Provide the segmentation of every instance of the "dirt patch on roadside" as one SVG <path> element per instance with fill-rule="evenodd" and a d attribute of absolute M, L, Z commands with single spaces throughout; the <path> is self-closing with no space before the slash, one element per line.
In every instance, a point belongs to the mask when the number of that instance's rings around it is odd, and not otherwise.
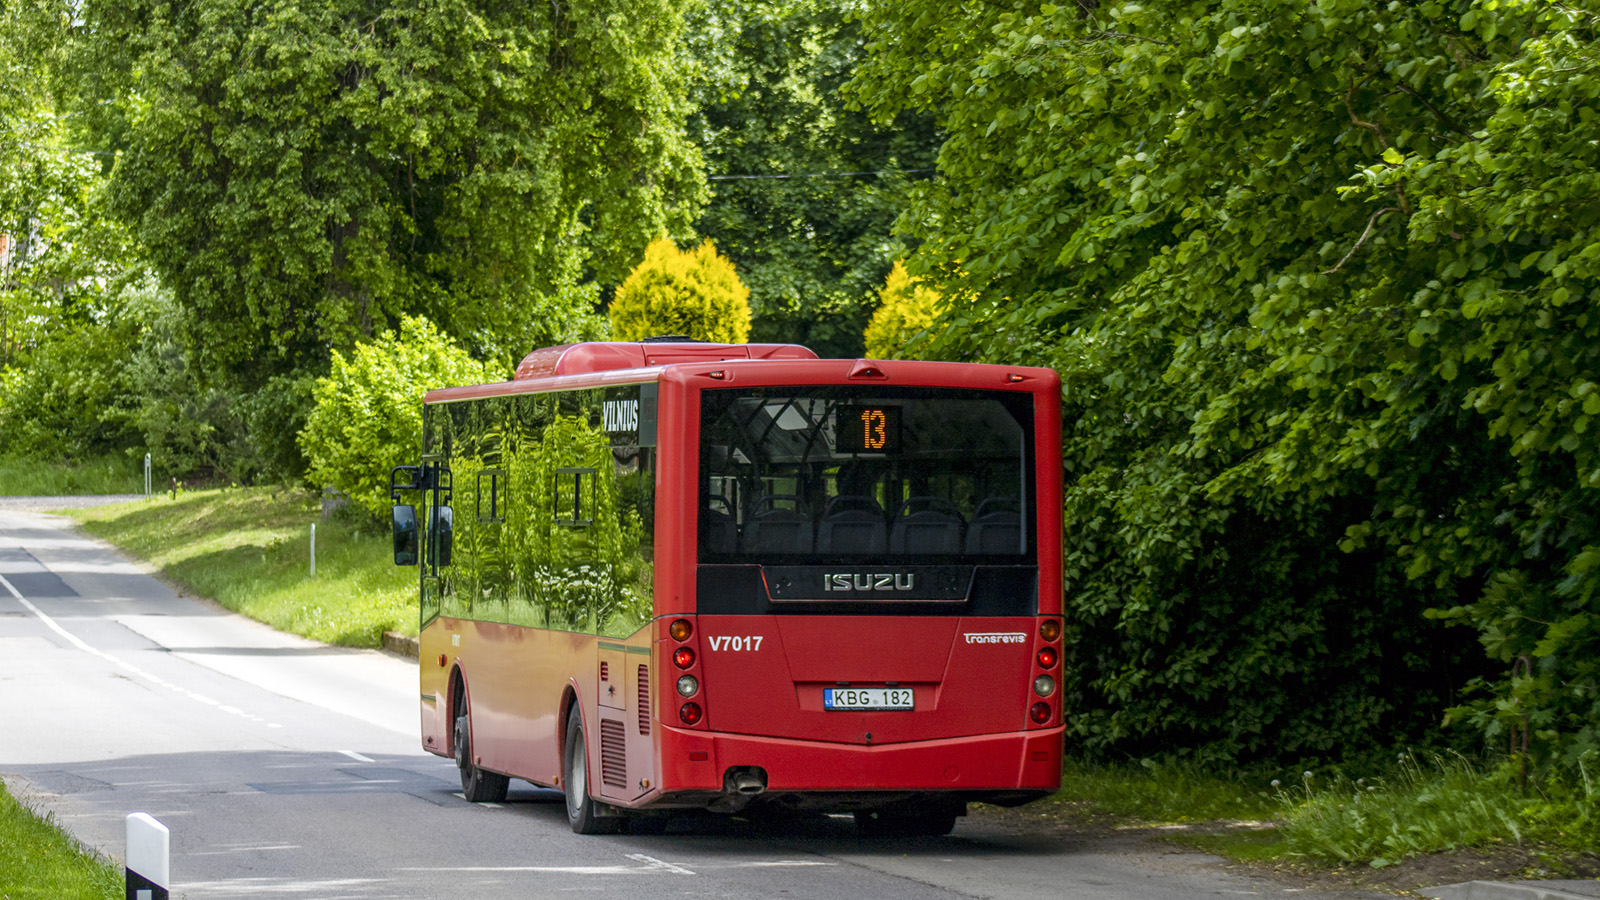
<path fill-rule="evenodd" d="M 1414 896 L 1418 889 L 1470 881 L 1504 881 L 1551 878 L 1589 878 L 1600 876 L 1600 859 L 1595 854 L 1527 847 L 1500 847 L 1486 850 L 1452 850 L 1410 858 L 1392 866 L 1376 869 L 1366 866 L 1330 866 L 1294 861 L 1257 863 L 1278 875 L 1312 884 L 1333 884 L 1359 887 Z"/>
<path fill-rule="evenodd" d="M 1471 881 L 1501 881 L 1535 879 L 1579 879 L 1600 877 L 1600 854 L 1532 845 L 1452 850 L 1415 857 L 1381 868 L 1359 865 L 1336 865 L 1300 858 L 1240 859 L 1224 852 L 1222 866 L 1233 871 L 1274 880 L 1290 887 L 1334 894 L 1351 891 L 1372 892 L 1401 896 L 1416 896 L 1419 889 Z M 1203 822 L 1154 826 L 1092 811 L 1092 804 L 1057 801 L 1011 809 L 974 804 L 969 811 L 969 822 L 1008 833 L 1047 835 L 1078 844 L 1212 853 L 1218 845 L 1270 844 L 1274 826 L 1268 822 Z"/>

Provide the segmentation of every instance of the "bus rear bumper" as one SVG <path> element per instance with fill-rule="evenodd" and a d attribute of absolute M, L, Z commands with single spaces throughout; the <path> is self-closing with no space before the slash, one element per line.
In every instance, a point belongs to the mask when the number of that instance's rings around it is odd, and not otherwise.
<path fill-rule="evenodd" d="M 766 793 L 949 792 L 966 794 L 1049 793 L 1060 787 L 1064 727 L 883 745 L 858 745 L 671 729 L 662 735 L 661 792 L 721 790 L 728 770 L 756 768 L 765 773 Z"/>

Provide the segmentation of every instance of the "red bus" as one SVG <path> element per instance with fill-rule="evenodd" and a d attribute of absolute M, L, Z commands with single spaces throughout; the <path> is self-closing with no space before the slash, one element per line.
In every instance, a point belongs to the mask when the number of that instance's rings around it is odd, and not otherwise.
<path fill-rule="evenodd" d="M 956 363 L 821 359 L 802 346 L 673 341 L 582 344 L 535 350 L 509 382 L 433 390 L 425 397 L 422 461 L 391 472 L 396 562 L 421 566 L 421 735 L 424 749 L 456 760 L 469 801 L 502 800 L 511 777 L 565 791 L 571 827 L 580 834 L 659 827 L 673 809 L 748 815 L 849 811 L 864 834 L 946 834 L 971 800 L 1016 806 L 1059 788 L 1063 734 L 1059 687 L 1061 574 L 1059 378 L 1051 369 Z"/>

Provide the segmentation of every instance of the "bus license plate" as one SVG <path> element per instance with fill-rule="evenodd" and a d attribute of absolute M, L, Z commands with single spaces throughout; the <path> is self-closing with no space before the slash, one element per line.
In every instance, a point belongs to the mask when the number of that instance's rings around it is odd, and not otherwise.
<path fill-rule="evenodd" d="M 832 710 L 914 710 L 914 690 L 907 688 L 833 688 L 824 690 L 824 709 Z"/>

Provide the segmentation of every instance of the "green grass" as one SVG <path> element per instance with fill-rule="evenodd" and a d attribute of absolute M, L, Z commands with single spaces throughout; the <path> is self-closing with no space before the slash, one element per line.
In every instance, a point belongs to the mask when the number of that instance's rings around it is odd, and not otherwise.
<path fill-rule="evenodd" d="M 1264 787 L 1250 787 L 1239 776 L 1220 774 L 1195 764 L 1146 762 L 1130 765 L 1095 764 L 1068 759 L 1064 769 L 1059 801 L 1090 804 L 1091 811 L 1157 824 L 1172 824 L 1216 820 L 1264 820 L 1273 818 L 1278 811 L 1278 803 Z"/>
<path fill-rule="evenodd" d="M 1412 857 L 1447 850 L 1517 845 L 1559 857 L 1593 849 L 1600 841 L 1600 783 L 1585 764 L 1573 772 L 1555 772 L 1521 790 L 1508 765 L 1479 764 L 1459 755 L 1433 755 L 1421 760 L 1406 752 L 1371 777 L 1299 772 L 1273 780 L 1256 772 L 1232 772 L 1183 763 L 1097 764 L 1068 759 L 1060 793 L 1038 805 L 1042 813 L 1068 809 L 1112 820 L 1118 827 L 1152 827 L 1174 842 L 1246 861 L 1294 858 L 1382 868 Z"/>
<path fill-rule="evenodd" d="M 417 632 L 416 569 L 393 566 L 388 536 L 341 520 L 321 521 L 319 500 L 298 489 L 232 488 L 179 493 L 175 500 L 165 494 L 128 503 L 69 512 L 86 531 L 153 565 L 168 582 L 271 626 L 328 643 L 360 647 L 379 647 L 383 631 Z M 309 528 L 317 523 L 317 576 L 309 576 Z"/>
<path fill-rule="evenodd" d="M 1302 784 L 1279 789 L 1284 812 L 1284 839 L 1287 852 L 1335 861 L 1383 867 L 1415 855 L 1455 848 L 1537 843 L 1577 849 L 1592 848 L 1600 834 L 1600 797 L 1585 765 L 1565 779 L 1558 772 L 1522 791 L 1507 765 L 1487 770 L 1460 756 L 1433 756 L 1422 762 L 1410 754 L 1401 754 L 1389 775 L 1351 780 L 1343 776 L 1319 785 L 1314 772 L 1301 777 Z"/>
<path fill-rule="evenodd" d="M 5 457 L 0 459 L 0 496 L 58 496 L 143 493 L 142 460 L 136 461 L 114 455 L 99 459 L 75 464 Z"/>
<path fill-rule="evenodd" d="M 52 815 L 39 816 L 15 798 L 0 784 L 0 900 L 121 900 L 125 891 L 122 870 L 89 852 L 55 825 Z"/>

